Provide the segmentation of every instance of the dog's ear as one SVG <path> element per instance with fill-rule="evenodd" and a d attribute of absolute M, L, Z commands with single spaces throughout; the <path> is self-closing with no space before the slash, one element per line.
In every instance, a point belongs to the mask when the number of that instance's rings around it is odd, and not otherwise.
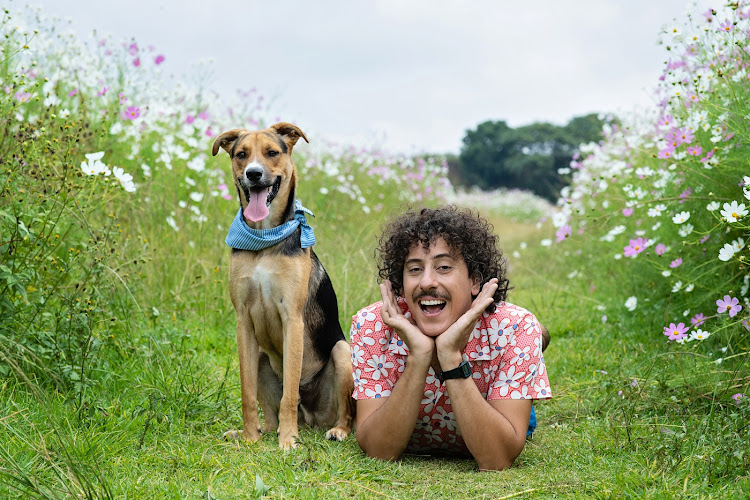
<path fill-rule="evenodd" d="M 290 150 L 291 150 L 301 136 L 308 143 L 310 142 L 300 128 L 292 124 L 284 122 L 281 122 L 269 127 L 277 132 Z"/>
<path fill-rule="evenodd" d="M 223 133 L 217 137 L 213 144 L 212 151 L 212 155 L 214 156 L 217 154 L 220 147 L 224 149 L 231 157 L 231 149 L 232 145 L 237 138 L 243 130 L 241 129 L 234 129 Z"/>

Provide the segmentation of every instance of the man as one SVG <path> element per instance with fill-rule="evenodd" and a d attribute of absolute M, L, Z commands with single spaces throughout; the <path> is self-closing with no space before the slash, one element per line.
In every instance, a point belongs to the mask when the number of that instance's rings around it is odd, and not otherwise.
<path fill-rule="evenodd" d="M 392 461 L 405 452 L 472 455 L 481 470 L 500 470 L 510 467 L 525 443 L 533 400 L 551 397 L 542 351 L 549 337 L 532 313 L 504 301 L 508 288 L 504 260 L 489 222 L 467 211 L 447 207 L 405 212 L 387 226 L 379 242 L 381 290 L 382 301 L 360 310 L 352 319 L 351 344 L 357 406 L 357 441 L 369 456 Z"/>

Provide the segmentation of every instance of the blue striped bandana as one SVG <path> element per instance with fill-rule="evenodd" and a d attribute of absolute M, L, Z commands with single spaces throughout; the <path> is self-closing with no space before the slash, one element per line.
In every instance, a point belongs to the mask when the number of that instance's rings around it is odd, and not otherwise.
<path fill-rule="evenodd" d="M 301 224 L 301 248 L 311 247 L 315 242 L 314 230 L 307 223 L 305 213 L 315 216 L 312 212 L 301 205 L 299 201 L 295 199 L 295 215 L 294 219 L 274 228 L 259 230 L 252 229 L 245 223 L 241 208 L 232 223 L 225 241 L 227 245 L 235 249 L 258 251 L 277 244 L 292 234 Z"/>

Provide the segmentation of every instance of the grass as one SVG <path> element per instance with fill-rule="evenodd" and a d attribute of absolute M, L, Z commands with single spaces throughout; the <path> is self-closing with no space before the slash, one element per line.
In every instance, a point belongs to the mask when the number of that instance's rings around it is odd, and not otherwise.
<path fill-rule="evenodd" d="M 321 431 L 302 429 L 299 450 L 285 454 L 278 450 L 275 435 L 266 435 L 255 445 L 222 442 L 221 432 L 240 424 L 239 391 L 232 315 L 227 314 L 220 324 L 208 324 L 198 315 L 175 323 L 166 317 L 122 344 L 139 346 L 121 351 L 118 363 L 102 375 L 81 401 L 70 394 L 29 390 L 24 384 L 6 378 L 0 387 L 0 496 L 114 498 L 241 498 L 266 496 L 273 498 L 569 498 L 611 497 L 664 498 L 742 496 L 750 491 L 748 475 L 706 478 L 706 462 L 696 440 L 687 451 L 677 439 L 681 427 L 669 413 L 646 410 L 643 415 L 628 414 L 634 407 L 611 405 L 617 389 L 627 389 L 630 373 L 644 373 L 654 347 L 637 334 L 620 333 L 591 314 L 581 314 L 579 299 L 558 287 L 561 279 L 550 265 L 544 273 L 530 271 L 551 263 L 547 255 L 527 253 L 513 266 L 511 301 L 535 310 L 554 337 L 546 356 L 554 398 L 537 406 L 540 426 L 511 470 L 497 473 L 479 473 L 473 460 L 408 456 L 391 464 L 363 457 L 353 436 L 342 443 L 326 442 Z M 350 315 L 362 298 L 375 299 L 373 272 L 356 272 L 356 283 L 351 278 L 356 268 L 338 264 L 348 254 L 332 252 L 321 239 L 321 253 L 344 299 L 342 316 Z M 507 252 L 537 232 L 497 217 L 493 220 L 501 235 L 507 234 Z M 677 464 L 669 463 L 669 456 L 681 457 Z M 660 451 L 655 444 L 677 448 Z M 651 383 L 643 376 L 644 387 Z"/>

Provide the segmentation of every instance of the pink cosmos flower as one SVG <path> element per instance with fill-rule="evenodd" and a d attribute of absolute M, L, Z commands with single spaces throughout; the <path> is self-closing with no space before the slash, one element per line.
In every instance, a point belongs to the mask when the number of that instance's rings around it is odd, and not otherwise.
<path fill-rule="evenodd" d="M 633 257 L 645 250 L 646 246 L 647 238 L 640 237 L 634 240 L 630 240 L 630 244 L 624 248 L 624 256 L 629 257 Z"/>
<path fill-rule="evenodd" d="M 133 66 L 135 67 L 139 67 L 141 64 L 140 58 L 138 57 L 136 57 L 132 62 Z"/>
<path fill-rule="evenodd" d="M 655 250 L 656 255 L 660 256 L 664 254 L 666 251 L 666 247 L 664 244 L 660 243 L 656 245 Z"/>
<path fill-rule="evenodd" d="M 634 210 L 632 207 L 627 207 L 629 208 L 624 208 L 622 211 L 623 216 L 628 217 L 629 217 L 633 214 Z"/>
<path fill-rule="evenodd" d="M 23 91 L 20 91 L 15 94 L 15 97 L 19 102 L 24 103 L 29 101 L 32 95 L 31 93 Z"/>
<path fill-rule="evenodd" d="M 703 159 L 702 157 L 700 161 L 705 163 L 706 162 L 713 156 L 714 152 L 713 150 L 710 150 Z"/>
<path fill-rule="evenodd" d="M 556 235 L 556 242 L 560 242 L 566 239 L 571 236 L 572 232 L 572 228 L 569 224 L 565 224 L 557 230 Z"/>
<path fill-rule="evenodd" d="M 110 87 L 104 86 L 101 90 L 97 92 L 97 96 L 100 97 L 106 95 Z"/>
<path fill-rule="evenodd" d="M 78 93 L 79 91 L 79 89 L 77 88 L 75 88 L 68 93 L 68 97 L 72 97 Z"/>
<path fill-rule="evenodd" d="M 202 111 L 198 114 L 198 118 L 204 120 L 209 120 L 210 115 L 209 114 L 207 111 Z"/>
<path fill-rule="evenodd" d="M 700 156 L 701 155 L 703 150 L 701 146 L 691 146 L 687 148 L 687 151 L 688 155 L 696 156 Z"/>
<path fill-rule="evenodd" d="M 663 159 L 667 159 L 672 157 L 674 152 L 674 147 L 670 146 L 669 146 L 659 151 L 658 156 L 658 158 Z"/>
<path fill-rule="evenodd" d="M 718 306 L 717 311 L 720 314 L 728 311 L 730 317 L 734 317 L 742 308 L 739 304 L 739 300 L 728 295 L 724 295 L 723 299 L 718 299 L 715 304 Z"/>
<path fill-rule="evenodd" d="M 191 114 L 186 117 L 186 122 L 187 124 L 191 124 L 194 123 L 195 119 L 195 116 Z"/>
<path fill-rule="evenodd" d="M 118 96 L 120 105 L 121 104 L 123 104 L 128 100 L 127 98 L 124 94 L 123 92 L 119 92 Z"/>
<path fill-rule="evenodd" d="M 683 260 L 682 258 L 677 258 L 670 263 L 669 267 L 671 268 L 675 268 L 679 267 L 682 264 Z"/>
<path fill-rule="evenodd" d="M 158 65 L 162 64 L 164 62 L 165 58 L 165 56 L 161 54 L 157 55 L 154 61 L 155 64 Z"/>
<path fill-rule="evenodd" d="M 123 118 L 129 120 L 133 120 L 139 117 L 140 115 L 140 110 L 138 107 L 134 106 L 130 106 L 124 111 L 123 116 Z"/>
<path fill-rule="evenodd" d="M 719 30 L 719 31 L 730 32 L 734 29 L 734 24 L 729 20 L 726 21 L 720 25 Z"/>
<path fill-rule="evenodd" d="M 744 394 L 742 393 L 737 393 L 731 396 L 734 401 L 737 402 L 744 397 Z"/>
<path fill-rule="evenodd" d="M 135 56 L 138 52 L 138 47 L 136 43 L 134 42 L 130 44 L 128 48 L 128 52 L 131 56 Z"/>
<path fill-rule="evenodd" d="M 699 313 L 697 314 L 691 318 L 691 323 L 695 326 L 699 326 L 705 323 L 705 317 L 703 313 Z"/>
<path fill-rule="evenodd" d="M 687 332 L 690 328 L 685 327 L 684 323 L 681 322 L 676 325 L 674 323 L 670 323 L 670 325 L 664 328 L 664 335 L 668 336 L 668 340 L 679 340 L 685 337 Z"/>

